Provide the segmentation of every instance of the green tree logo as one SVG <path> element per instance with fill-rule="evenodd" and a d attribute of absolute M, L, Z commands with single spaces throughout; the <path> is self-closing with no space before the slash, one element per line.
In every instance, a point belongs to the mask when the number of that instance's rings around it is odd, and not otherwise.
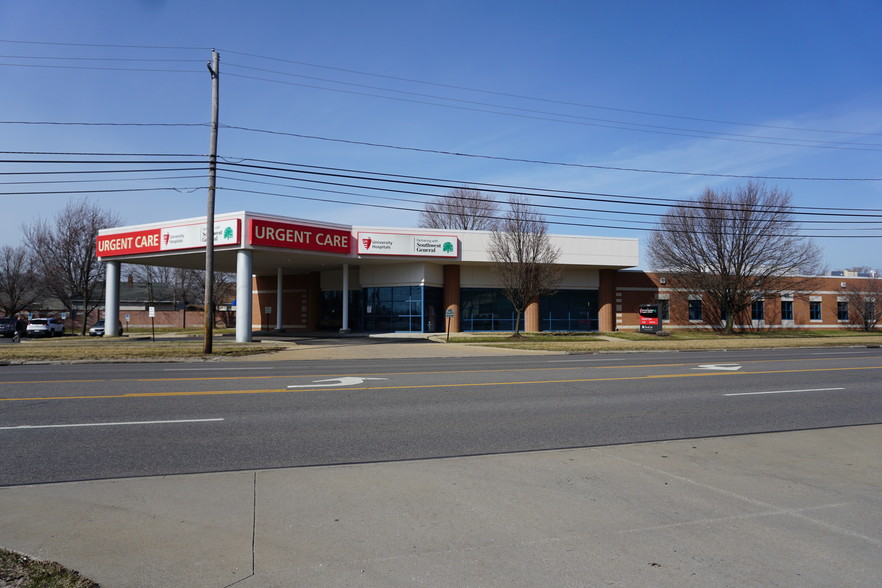
<path fill-rule="evenodd" d="M 224 229 L 223 236 L 224 240 L 229 240 L 233 238 L 233 229 L 229 226 Z"/>
<path fill-rule="evenodd" d="M 452 253 L 454 250 L 453 244 L 450 242 L 445 242 L 442 249 L 444 253 Z"/>

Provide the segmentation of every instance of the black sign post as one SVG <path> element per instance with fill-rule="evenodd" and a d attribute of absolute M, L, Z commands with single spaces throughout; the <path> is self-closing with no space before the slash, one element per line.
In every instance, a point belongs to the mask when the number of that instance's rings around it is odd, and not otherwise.
<path fill-rule="evenodd" d="M 446 309 L 445 314 L 447 325 L 447 332 L 446 341 L 449 342 L 450 328 L 450 324 L 455 315 L 455 311 L 453 307 L 451 307 Z"/>
<path fill-rule="evenodd" d="M 645 304 L 639 306 L 638 310 L 639 320 L 640 321 L 639 328 L 639 333 L 647 333 L 654 334 L 660 332 L 662 329 L 661 305 L 655 304 Z"/>

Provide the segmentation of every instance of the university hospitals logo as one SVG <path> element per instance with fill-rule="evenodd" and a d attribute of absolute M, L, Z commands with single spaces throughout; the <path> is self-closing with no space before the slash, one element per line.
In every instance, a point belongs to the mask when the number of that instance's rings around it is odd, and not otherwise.
<path fill-rule="evenodd" d="M 167 232 L 163 234 L 163 244 L 167 246 L 169 242 L 170 236 Z"/>
<path fill-rule="evenodd" d="M 372 238 L 368 237 L 369 238 L 364 238 L 362 239 L 362 243 L 365 249 L 370 249 L 372 241 Z"/>

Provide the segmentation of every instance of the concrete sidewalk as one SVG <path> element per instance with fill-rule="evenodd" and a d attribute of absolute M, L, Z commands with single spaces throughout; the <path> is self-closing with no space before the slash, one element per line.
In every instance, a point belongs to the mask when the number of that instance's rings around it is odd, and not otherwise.
<path fill-rule="evenodd" d="M 198 587 L 337 586 L 741 586 L 882 586 L 882 425 L 833 429 L 438 460 L 128 479 L 0 488 L 0 544 L 39 558 L 56 560 L 107 587 L 176 586 Z"/>

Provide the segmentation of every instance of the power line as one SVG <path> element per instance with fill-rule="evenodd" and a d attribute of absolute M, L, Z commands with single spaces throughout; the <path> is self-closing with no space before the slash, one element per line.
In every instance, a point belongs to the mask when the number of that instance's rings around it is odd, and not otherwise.
<path fill-rule="evenodd" d="M 268 182 L 238 177 L 218 176 L 224 179 L 252 184 L 267 185 L 317 192 L 330 193 L 355 196 L 363 198 L 413 203 L 413 198 L 400 198 L 322 188 L 298 186 L 275 182 Z M 659 216 L 657 212 L 646 212 L 600 209 L 546 204 L 542 204 L 537 206 L 544 210 L 549 209 L 582 212 L 591 212 L 610 215 L 651 217 L 657 219 Z M 799 224 L 880 224 L 880 221 L 865 221 L 847 220 L 843 221 L 819 220 L 801 220 Z M 411 196 L 425 196 L 437 198 L 439 194 L 410 190 L 393 191 Z M 473 201 L 478 199 L 462 196 L 455 196 L 448 194 L 444 197 L 458 200 Z M 388 189 L 363 186 L 356 186 L 360 188 L 388 193 Z M 878 227 L 865 228 L 857 227 L 849 227 L 853 230 L 882 230 L 882 224 Z M 629 218 L 629 222 L 656 225 L 654 221 L 640 221 Z M 235 173 L 253 175 L 246 171 L 236 170 L 227 170 Z M 570 218 L 585 218 L 569 215 L 555 215 Z M 347 184 L 329 183 L 330 185 L 351 186 Z M 815 228 L 814 230 L 842 230 L 834 229 Z M 273 175 L 271 177 L 284 178 L 286 177 Z M 270 174 L 256 174 L 262 176 L 270 176 Z M 301 181 L 295 178 L 289 178 L 293 181 Z"/>
<path fill-rule="evenodd" d="M 222 187 L 218 185 L 218 189 L 222 190 L 259 195 L 275 196 L 296 199 L 317 201 L 366 207 L 413 212 L 420 212 L 420 210 L 409 207 L 395 206 L 365 203 L 300 196 L 262 191 Z M 592 224 L 555 221 L 547 221 L 549 225 L 572 226 L 586 228 L 597 228 L 632 231 L 637 230 L 645 230 L 629 226 Z M 776 234 L 769 237 L 827 238 L 882 238 L 882 235 L 822 235 Z M 491 218 L 498 218 L 497 215 Z"/>
<path fill-rule="evenodd" d="M 7 59 L 22 59 L 45 60 L 74 61 L 100 61 L 123 62 L 175 62 L 202 63 L 204 60 L 194 59 L 189 59 L 151 58 L 127 58 L 87 57 L 65 56 L 60 57 L 54 56 L 36 56 L 6 55 L 0 55 L 0 58 Z"/>
<path fill-rule="evenodd" d="M 40 64 L 27 64 L 5 63 L 0 63 L 0 67 L 38 68 L 49 69 L 95 70 L 138 72 L 180 73 L 201 73 L 196 69 L 181 70 L 171 69 L 145 68 L 128 68 L 104 66 L 84 66 L 62 65 Z"/>
<path fill-rule="evenodd" d="M 850 142 L 840 141 L 825 141 L 814 139 L 772 137 L 696 129 L 689 129 L 583 116 L 518 107 L 440 96 L 335 80 L 227 63 L 227 67 L 234 67 L 355 87 L 429 98 L 454 102 L 517 111 L 514 113 L 472 108 L 462 108 L 466 110 L 557 122 L 626 130 L 721 140 L 737 140 L 743 142 L 770 144 L 789 146 L 803 146 L 815 148 L 837 148 L 836 145 L 846 145 L 882 148 L 880 144 Z M 304 84 L 291 84 L 298 86 L 337 92 L 351 93 L 340 89 Z M 455 106 L 417 100 L 405 100 L 409 102 L 443 107 L 460 108 Z M 277 80 L 248 76 L 228 75 L 278 83 L 284 83 Z M 394 97 L 356 92 L 360 95 L 396 100 Z M 577 120 L 564 120 L 542 116 L 531 116 L 516 114 L 520 112 Z M 701 133 L 701 135 L 688 134 L 683 133 Z M 875 149 L 856 149 L 873 151 Z M 800 145 L 793 141 L 805 144 Z M 624 127 L 618 125 L 631 125 Z"/>
<path fill-rule="evenodd" d="M 396 97 L 320 86 L 255 77 L 232 73 L 226 73 L 229 76 L 316 89 L 403 102 L 428 105 L 460 110 L 494 114 L 519 118 L 612 129 L 675 136 L 746 143 L 798 147 L 860 151 L 882 151 L 882 145 L 879 149 L 872 148 L 839 146 L 833 145 L 812 145 L 772 141 L 745 139 L 693 133 L 706 133 L 706 131 L 679 132 L 656 130 L 645 128 L 636 128 L 607 124 L 568 120 L 508 112 L 500 112 L 481 108 L 442 104 L 420 100 Z"/>
<path fill-rule="evenodd" d="M 461 85 L 441 83 L 398 76 L 379 74 L 346 68 L 337 67 L 226 49 L 224 51 L 232 54 L 308 67 L 423 85 L 524 100 L 639 115 L 718 124 L 806 132 L 862 136 L 882 136 L 882 133 L 824 129 L 815 128 L 740 122 L 719 119 L 688 116 L 561 100 L 471 87 Z M 39 46 L 119 48 L 155 50 L 169 50 L 208 51 L 212 48 L 189 46 L 167 46 L 124 44 L 74 43 L 0 39 L 0 43 Z M 199 60 L 168 59 L 100 58 L 28 56 L 0 56 L 4 58 L 27 59 L 55 59 L 121 61 L 201 61 Z M 238 66 L 259 71 L 275 71 L 247 66 Z M 287 72 L 276 72 L 283 75 L 298 75 Z M 638 123 L 622 123 L 638 125 Z M 388 91 L 401 92 L 397 90 Z"/>
<path fill-rule="evenodd" d="M 96 156 L 143 157 L 179 157 L 206 158 L 205 154 L 188 154 L 166 153 L 134 153 L 112 152 L 62 152 L 40 151 L 0 151 L 0 154 L 13 155 L 53 155 L 76 156 Z M 197 126 L 207 126 L 207 123 L 203 124 L 201 123 Z M 48 125 L 54 123 L 44 123 Z"/>
<path fill-rule="evenodd" d="M 613 202 L 619 205 L 651 205 L 655 206 L 688 205 L 693 202 L 689 199 L 662 198 L 582 191 L 549 189 L 501 184 L 493 184 L 468 180 L 447 179 L 310 165 L 285 162 L 237 157 L 238 162 L 225 161 L 221 158 L 220 165 L 232 168 L 245 168 L 288 173 L 336 177 L 366 181 L 428 186 L 449 189 L 464 186 L 479 186 L 486 191 L 503 194 L 516 192 L 538 198 L 564 198 L 575 196 L 582 200 Z M 0 163 L 23 164 L 67 164 L 114 165 L 123 164 L 148 165 L 163 164 L 192 165 L 194 161 L 174 159 L 163 160 L 79 159 L 0 159 Z M 841 211 L 856 212 L 882 212 L 882 209 L 792 206 L 793 211 L 820 211 L 825 215 L 848 216 L 876 216 L 872 215 L 846 215 Z M 60 173 L 89 173 L 91 170 L 72 170 L 68 172 L 51 170 L 31 172 L 3 172 L 3 175 L 18 175 Z M 105 173 L 130 171 L 134 172 L 150 170 L 137 169 L 133 170 L 100 170 Z M 188 171 L 200 168 L 169 168 L 168 171 Z M 148 154 L 155 157 L 176 156 L 173 154 Z M 247 164 L 242 161 L 272 164 L 268 165 Z M 286 176 L 274 176 L 278 178 L 300 180 Z M 204 158 L 196 155 L 183 155 L 183 157 Z M 92 156 L 93 152 L 75 155 Z M 141 157 L 146 154 L 134 154 Z M 43 154 L 52 152 L 37 152 Z M 133 154 L 118 154 L 129 156 Z"/>
<path fill-rule="evenodd" d="M 142 192 L 168 190 L 178 191 L 183 190 L 189 190 L 192 188 L 158 187 L 153 187 L 149 188 L 106 189 L 90 190 L 68 190 L 46 191 L 12 192 L 0 192 L 0 196 L 23 196 L 46 195 L 92 194 L 101 193 L 117 193 Z M 203 188 L 193 188 L 194 190 Z"/>
<path fill-rule="evenodd" d="M 58 121 L 0 121 L 0 124 L 15 125 L 33 125 L 66 126 L 97 126 L 120 127 L 203 127 L 208 126 L 208 123 L 129 123 L 107 122 Z M 5 152 L 0 153 L 16 153 L 14 152 Z"/>
<path fill-rule="evenodd" d="M 124 48 L 150 49 L 153 50 L 189 50 L 210 51 L 210 48 L 186 46 L 166 46 L 144 45 L 122 44 L 75 43 L 63 42 L 28 41 L 4 39 L 0 39 L 0 43 L 30 45 L 53 46 L 80 47 Z"/>
<path fill-rule="evenodd" d="M 190 165 L 194 163 L 193 161 L 183 160 L 123 160 L 63 160 L 59 159 L 51 160 L 36 160 L 14 159 L 0 159 L 0 163 L 25 164 L 175 164 Z"/>
<path fill-rule="evenodd" d="M 291 64 L 385 79 L 424 85 L 533 101 L 632 114 L 728 125 L 784 130 L 816 132 L 821 133 L 873 136 L 882 136 L 882 133 L 835 130 L 740 122 L 653 112 L 575 102 L 524 95 L 443 83 L 433 82 L 411 78 L 380 74 L 351 69 L 316 64 L 307 62 L 224 49 L 226 53 Z"/>
<path fill-rule="evenodd" d="M 188 179 L 203 178 L 203 175 L 184 175 L 182 176 L 165 176 L 138 178 L 95 178 L 75 180 L 51 180 L 29 181 L 0 182 L 0 185 L 32 185 L 55 184 L 99 183 L 114 182 L 131 182 L 152 181 L 165 180 Z"/>
<path fill-rule="evenodd" d="M 774 176 L 729 174 L 702 172 L 691 172 L 637 168 L 631 168 L 562 162 L 477 154 L 413 147 L 399 146 L 372 142 L 333 138 L 289 132 L 238 126 L 224 124 L 223 127 L 228 129 L 322 141 L 415 152 L 437 154 L 461 157 L 543 165 L 605 170 L 653 174 L 750 179 L 800 181 L 839 181 L 872 182 L 882 181 L 882 178 L 857 178 Z"/>
<path fill-rule="evenodd" d="M 231 164 L 225 163 L 221 165 L 228 166 L 265 169 L 269 171 L 282 171 L 327 177 L 389 183 L 397 185 L 408 185 L 449 189 L 459 187 L 450 183 L 441 183 L 410 181 L 381 178 L 373 178 L 342 174 L 334 174 L 314 172 L 299 172 L 295 170 L 288 170 L 241 164 Z M 509 194 L 513 193 L 531 197 L 546 198 L 581 201 L 602 202 L 620 205 L 646 206 L 670 208 L 672 205 L 650 202 L 623 202 L 609 198 L 600 198 L 551 194 L 539 194 L 527 191 L 494 190 L 490 189 L 484 191 L 502 194 Z M 413 194 L 412 190 L 407 190 L 395 188 L 381 188 L 333 181 L 302 178 L 295 178 L 260 172 L 241 172 L 235 169 L 226 169 L 235 173 L 242 173 L 264 177 L 287 179 L 300 182 L 356 188 L 406 194 Z M 792 211 L 795 215 L 852 217 L 867 218 L 882 218 L 882 214 L 871 214 L 837 213 L 833 215 L 828 212 L 804 212 Z M 739 211 L 748 209 L 729 207 L 706 207 L 689 201 L 685 201 L 677 205 L 682 208 L 699 209 L 710 209 Z"/>
<path fill-rule="evenodd" d="M 400 179 L 410 179 L 433 182 L 441 182 L 461 186 L 466 185 L 471 187 L 480 186 L 501 189 L 495 191 L 504 192 L 515 190 L 537 192 L 546 192 L 554 194 L 565 194 L 606 197 L 620 199 L 624 198 L 640 201 L 647 201 L 662 202 L 671 204 L 689 203 L 693 200 L 681 198 L 672 198 L 650 197 L 583 191 L 548 189 L 513 185 L 478 182 L 471 180 L 456 180 L 398 174 L 313 165 L 248 158 L 237 158 L 236 162 L 224 161 L 231 165 L 236 165 L 244 161 L 269 164 L 286 167 L 267 167 L 282 171 L 298 171 L 289 168 L 304 168 L 314 170 L 322 170 L 352 174 L 361 174 Z M 806 210 L 836 211 L 843 210 L 859 212 L 882 212 L 882 209 L 849 208 L 792 206 L 793 209 Z M 543 194 L 535 194 L 541 197 Z"/>
<path fill-rule="evenodd" d="M 368 177 L 346 173 L 334 173 L 311 171 L 307 171 L 271 166 L 261 166 L 248 164 L 221 162 L 223 166 L 248 168 L 332 177 L 398 184 L 424 186 L 449 189 L 460 187 L 464 183 L 447 180 L 423 179 L 408 179 L 381 177 Z M 621 202 L 621 195 L 607 194 L 596 194 L 584 192 L 567 192 L 567 194 L 577 194 L 581 196 L 563 195 L 551 190 L 541 190 L 547 193 L 539 193 L 530 188 L 509 186 L 505 189 L 485 188 L 484 191 L 502 194 L 516 193 L 528 196 L 543 198 L 552 198 L 591 201 L 613 202 L 619 204 L 660 207 L 669 207 L 673 204 L 684 206 L 695 205 L 689 200 L 679 200 L 666 203 L 654 202 Z M 851 209 L 811 207 L 811 210 L 822 210 L 828 212 L 798 212 L 798 214 L 829 216 L 830 212 Z M 841 214 L 837 213 L 836 216 L 853 216 L 882 217 L 882 214 L 869 215 L 865 214 Z M 297 179 L 297 181 L 307 181 L 285 176 L 278 176 L 287 179 Z M 804 210 L 810 207 L 790 207 L 794 209 Z M 881 213 L 880 209 L 861 209 Z M 250 172 L 256 175 L 273 175 L 256 172 Z M 603 198 L 589 197 L 590 196 L 603 196 Z M 642 200 L 640 197 L 627 197 Z"/>
<path fill-rule="evenodd" d="M 106 174 L 111 173 L 115 174 L 130 173 L 147 173 L 177 171 L 194 171 L 205 169 L 201 167 L 190 167 L 188 168 L 170 168 L 148 169 L 134 169 L 112 170 L 74 170 L 52 171 L 7 172 L 0 172 L 0 176 L 17 175 L 33 175 L 86 174 Z"/>

